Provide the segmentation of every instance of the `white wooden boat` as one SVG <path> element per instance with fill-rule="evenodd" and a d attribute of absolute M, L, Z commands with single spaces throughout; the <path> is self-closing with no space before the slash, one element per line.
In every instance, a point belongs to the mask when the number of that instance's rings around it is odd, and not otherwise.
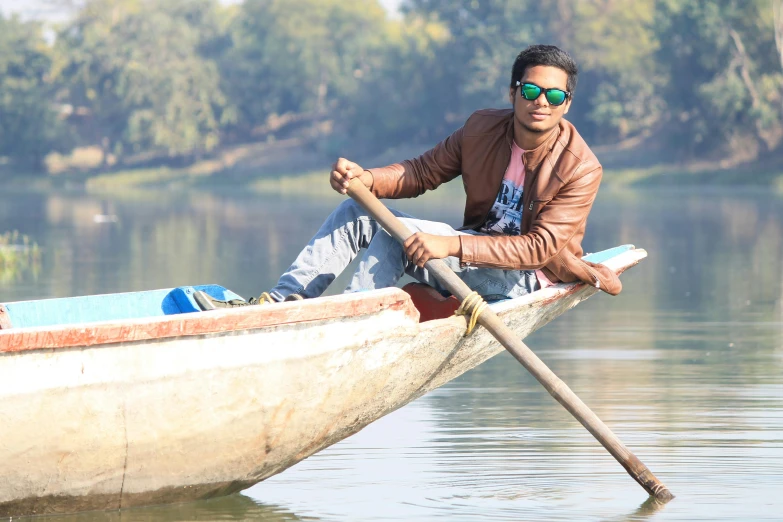
<path fill-rule="evenodd" d="M 200 499 L 233 493 L 274 475 L 489 359 L 504 349 L 482 328 L 465 338 L 465 318 L 454 316 L 422 323 L 409 295 L 397 288 L 258 307 L 185 314 L 193 288 L 15 303 L 0 306 L 0 516 L 71 512 Z M 560 284 L 522 298 L 495 303 L 492 307 L 522 339 L 598 290 L 582 284 Z M 644 259 L 646 252 L 632 247 L 619 247 L 590 257 L 620 272 Z M 216 297 L 234 296 L 228 290 Z"/>

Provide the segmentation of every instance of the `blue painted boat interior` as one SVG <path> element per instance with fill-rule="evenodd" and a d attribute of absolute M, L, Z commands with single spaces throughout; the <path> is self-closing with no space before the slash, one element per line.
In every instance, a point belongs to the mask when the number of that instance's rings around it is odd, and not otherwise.
<path fill-rule="evenodd" d="M 200 285 L 148 291 L 51 299 L 4 303 L 12 328 L 36 327 L 156 317 L 201 311 L 193 298 L 194 291 L 201 290 L 220 300 L 241 299 L 237 294 L 218 285 Z M 585 259 L 598 264 L 634 248 L 632 245 L 625 245 L 584 256 Z"/>
<path fill-rule="evenodd" d="M 193 291 L 201 290 L 218 299 L 242 299 L 237 294 L 218 285 L 200 285 L 148 291 L 49 299 L 8 303 L 4 305 L 13 328 L 49 326 L 115 320 L 146 318 L 196 312 L 200 310 L 193 297 Z"/>
<path fill-rule="evenodd" d="M 635 248 L 634 245 L 623 245 L 616 247 L 598 252 L 585 255 L 582 259 L 595 263 L 602 263 L 610 259 Z"/>

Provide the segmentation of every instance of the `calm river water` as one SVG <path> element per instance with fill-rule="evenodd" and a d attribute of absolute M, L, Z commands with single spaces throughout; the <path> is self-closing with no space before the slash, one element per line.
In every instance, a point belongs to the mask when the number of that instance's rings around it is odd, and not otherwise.
<path fill-rule="evenodd" d="M 648 250 L 650 258 L 623 275 L 625 289 L 619 297 L 597 295 L 526 340 L 528 344 L 678 496 L 672 503 L 657 507 L 613 459 L 508 354 L 502 354 L 447 385 L 384 418 L 354 436 L 237 496 L 187 504 L 47 518 L 53 522 L 73 521 L 308 520 L 343 521 L 394 520 L 783 520 L 783 197 L 758 191 L 658 189 L 602 192 L 589 221 L 585 245 L 590 252 L 629 242 Z M 248 297 L 269 288 L 339 199 L 336 195 L 313 196 L 188 193 L 172 192 L 101 196 L 78 193 L 0 193 L 0 232 L 17 229 L 42 247 L 39 263 L 0 278 L 0 301 L 163 288 L 188 284 L 219 283 Z M 457 190 L 398 203 L 397 207 L 423 218 L 459 223 L 462 203 Z"/>

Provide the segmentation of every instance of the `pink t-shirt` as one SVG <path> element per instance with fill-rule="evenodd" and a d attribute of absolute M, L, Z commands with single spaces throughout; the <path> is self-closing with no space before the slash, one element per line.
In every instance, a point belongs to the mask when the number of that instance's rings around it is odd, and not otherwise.
<path fill-rule="evenodd" d="M 521 226 L 523 207 L 523 192 L 525 176 L 525 170 L 523 160 L 523 155 L 525 151 L 512 142 L 512 154 L 498 194 L 484 224 L 480 229 L 481 232 L 492 235 L 519 235 L 521 231 Z M 536 270 L 536 275 L 542 289 L 553 284 L 544 274 L 541 270 Z"/>

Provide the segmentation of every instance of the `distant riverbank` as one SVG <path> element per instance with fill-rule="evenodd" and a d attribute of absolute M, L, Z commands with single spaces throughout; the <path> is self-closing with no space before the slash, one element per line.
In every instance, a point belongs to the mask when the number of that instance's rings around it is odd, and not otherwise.
<path fill-rule="evenodd" d="M 331 190 L 326 180 L 327 172 L 338 154 L 326 152 L 295 138 L 286 140 L 238 145 L 225 148 L 213 156 L 185 165 L 133 165 L 102 170 L 93 166 L 81 164 L 71 158 L 61 159 L 53 172 L 46 174 L 27 174 L 16 172 L 0 172 L 0 182 L 7 187 L 48 189 L 65 188 L 83 189 L 89 192 L 113 192 L 131 189 L 238 189 L 262 193 L 290 193 L 294 192 L 327 193 Z M 726 165 L 719 162 L 655 163 L 648 160 L 644 166 L 628 166 L 632 152 L 597 151 L 604 166 L 604 186 L 734 185 L 764 187 L 783 192 L 783 167 L 780 162 L 754 162 Z M 376 156 L 364 156 L 344 151 L 344 155 L 367 167 L 384 165 L 412 157 L 426 150 L 427 146 L 411 145 L 390 150 Z"/>

